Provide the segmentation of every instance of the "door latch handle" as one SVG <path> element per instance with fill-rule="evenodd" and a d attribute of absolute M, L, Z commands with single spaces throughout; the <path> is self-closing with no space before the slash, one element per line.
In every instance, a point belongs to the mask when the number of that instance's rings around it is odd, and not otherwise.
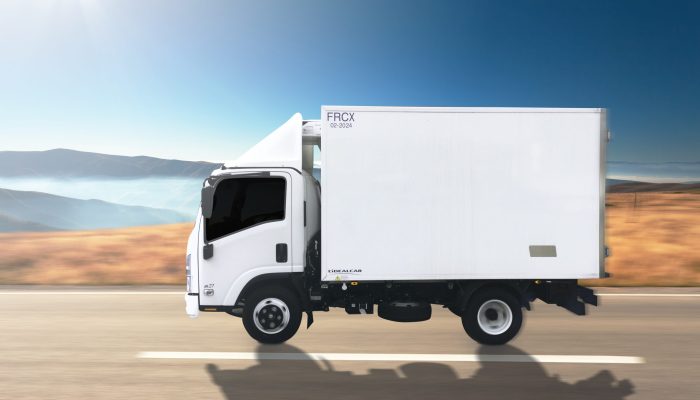
<path fill-rule="evenodd" d="M 288 260 L 288 253 L 287 244 L 285 243 L 279 243 L 277 244 L 276 245 L 276 261 L 279 263 L 286 263 Z"/>
<path fill-rule="evenodd" d="M 203 255 L 203 259 L 207 260 L 213 257 L 214 253 L 214 251 L 213 244 L 209 243 L 205 245 L 204 245 L 202 251 L 203 249 L 202 257 Z"/>

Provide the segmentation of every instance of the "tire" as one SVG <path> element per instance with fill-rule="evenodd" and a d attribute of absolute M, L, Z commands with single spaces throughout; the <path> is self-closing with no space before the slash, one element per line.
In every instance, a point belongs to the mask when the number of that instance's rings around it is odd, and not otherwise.
<path fill-rule="evenodd" d="M 282 286 L 272 285 L 255 289 L 245 302 L 242 318 L 244 327 L 251 337 L 261 343 L 268 344 L 275 344 L 282 343 L 290 339 L 297 331 L 300 325 L 302 314 L 299 299 L 292 291 Z"/>
<path fill-rule="evenodd" d="M 512 294 L 502 288 L 485 288 L 475 293 L 469 301 L 462 317 L 462 325 L 467 334 L 478 343 L 486 345 L 503 345 L 515 337 L 521 328 L 523 315 L 520 304 Z"/>

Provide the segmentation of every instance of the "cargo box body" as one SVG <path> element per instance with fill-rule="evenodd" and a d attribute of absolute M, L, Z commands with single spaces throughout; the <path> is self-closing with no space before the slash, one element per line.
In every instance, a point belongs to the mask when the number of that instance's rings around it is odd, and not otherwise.
<path fill-rule="evenodd" d="M 608 137 L 605 109 L 468 108 L 338 107 L 324 106 L 321 113 L 322 173 L 322 231 L 321 275 L 322 281 L 391 281 L 469 279 L 567 279 L 598 278 L 604 275 L 604 240 L 605 148 Z"/>

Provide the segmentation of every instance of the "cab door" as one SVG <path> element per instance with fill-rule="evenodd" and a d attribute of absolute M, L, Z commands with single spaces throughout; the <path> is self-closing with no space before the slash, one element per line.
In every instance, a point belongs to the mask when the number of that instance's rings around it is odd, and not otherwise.
<path fill-rule="evenodd" d="M 199 253 L 200 263 L 199 273 L 200 305 L 233 305 L 239 292 L 247 282 L 255 276 L 266 273 L 291 272 L 291 246 L 292 230 L 291 217 L 292 203 L 291 176 L 285 172 L 265 172 L 263 173 L 240 173 L 220 178 L 215 184 L 213 202 L 210 218 L 203 217 L 201 233 L 204 246 Z"/>

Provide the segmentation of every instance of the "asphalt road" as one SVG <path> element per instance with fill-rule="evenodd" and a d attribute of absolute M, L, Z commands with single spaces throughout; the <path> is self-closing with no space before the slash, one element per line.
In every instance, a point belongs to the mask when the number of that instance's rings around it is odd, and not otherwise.
<path fill-rule="evenodd" d="M 700 298 L 698 289 L 660 289 L 600 290 L 630 295 L 602 297 L 601 307 L 589 309 L 589 316 L 578 317 L 556 307 L 537 302 L 528 314 L 522 332 L 509 346 L 485 347 L 472 342 L 463 331 L 459 319 L 435 306 L 432 321 L 404 325 L 382 320 L 375 316 L 347 315 L 340 311 L 316 314 L 316 322 L 308 331 L 303 327 L 287 345 L 261 346 L 247 336 L 239 319 L 220 313 L 204 313 L 194 321 L 185 316 L 182 294 L 171 293 L 181 288 L 138 288 L 40 289 L 21 287 L 0 287 L 0 399 L 348 399 L 353 398 L 416 399 L 696 399 L 700 398 Z M 359 356 L 386 353 L 408 355 L 477 355 L 473 361 L 412 361 L 317 361 L 315 353 L 351 353 Z M 268 353 L 293 353 L 292 360 L 173 359 L 139 358 L 140 352 L 238 352 L 270 358 Z M 561 363 L 539 362 L 543 355 L 639 357 L 640 363 L 620 364 L 603 362 L 579 363 L 576 357 Z M 490 362 L 494 355 L 507 355 L 524 362 Z M 646 293 L 683 295 L 679 296 L 642 296 Z"/>

